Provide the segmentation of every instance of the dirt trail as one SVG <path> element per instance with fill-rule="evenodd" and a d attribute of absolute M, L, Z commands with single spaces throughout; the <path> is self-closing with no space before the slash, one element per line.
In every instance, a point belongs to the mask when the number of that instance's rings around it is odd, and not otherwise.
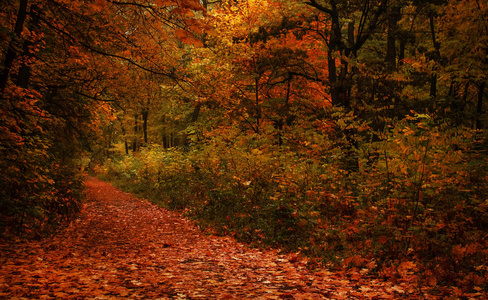
<path fill-rule="evenodd" d="M 260 251 L 249 248 L 228 237 L 208 236 L 202 233 L 188 220 L 173 212 L 168 211 L 119 190 L 95 178 L 88 178 L 86 182 L 87 190 L 87 201 L 80 218 L 56 235 L 42 241 L 0 244 L 0 299 L 171 299 L 360 299 L 385 298 L 402 292 L 397 287 L 374 281 L 358 282 L 341 275 L 325 271 L 311 274 L 306 268 L 305 262 L 269 251 Z"/>

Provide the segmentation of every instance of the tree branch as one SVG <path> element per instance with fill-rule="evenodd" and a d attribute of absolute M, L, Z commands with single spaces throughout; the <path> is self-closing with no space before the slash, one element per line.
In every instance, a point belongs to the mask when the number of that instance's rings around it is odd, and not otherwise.
<path fill-rule="evenodd" d="M 310 0 L 307 2 L 304 3 L 315 8 L 321 11 L 329 14 L 333 14 L 333 11 L 330 9 L 316 2 L 318 1 L 315 0 Z"/>

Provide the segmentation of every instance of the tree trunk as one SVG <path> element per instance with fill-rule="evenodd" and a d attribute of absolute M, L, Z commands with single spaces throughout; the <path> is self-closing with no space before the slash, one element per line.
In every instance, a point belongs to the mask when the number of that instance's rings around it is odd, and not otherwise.
<path fill-rule="evenodd" d="M 23 63 L 20 68 L 17 76 L 16 83 L 19 87 L 28 88 L 30 80 L 31 74 L 31 66 L 27 63 Z M 39 29 L 40 16 L 40 12 L 38 11 L 38 7 L 35 5 L 31 5 L 30 14 L 32 18 L 29 25 L 29 30 L 33 31 Z M 27 57 L 32 57 L 33 55 L 29 50 L 34 43 L 29 40 L 24 40 L 23 47 L 22 56 Z"/>
<path fill-rule="evenodd" d="M 385 60 L 388 69 L 393 71 L 396 67 L 396 58 L 397 54 L 396 47 L 396 38 L 397 32 L 398 22 L 401 16 L 400 11 L 400 7 L 393 7 L 389 13 L 387 22 L 388 26 L 387 33 L 387 48 Z"/>
<path fill-rule="evenodd" d="M 334 0 L 324 1 L 329 5 L 324 5 L 320 2 L 316 0 L 308 0 L 304 2 L 310 6 L 329 16 L 330 20 L 330 29 L 325 36 L 329 37 L 327 41 L 328 53 L 328 75 L 332 105 L 350 107 L 350 96 L 351 84 L 349 80 L 350 75 L 347 69 L 347 61 L 343 59 L 340 69 L 341 73 L 338 79 L 337 68 L 334 57 L 337 53 L 341 56 L 343 55 L 348 58 L 356 57 L 359 50 L 371 36 L 381 23 L 380 17 L 387 11 L 388 0 L 379 1 L 374 9 L 371 9 L 369 1 L 365 1 L 360 23 L 359 22 L 356 38 L 351 38 L 351 33 L 354 33 L 354 23 L 350 22 L 348 29 L 348 40 L 349 44 L 343 41 L 342 27 L 340 14 L 338 4 L 347 6 L 348 1 L 340 1 Z"/>
<path fill-rule="evenodd" d="M 191 119 L 190 121 L 192 122 L 196 122 L 199 116 L 199 115 L 201 108 L 202 104 L 200 101 L 195 107 L 192 114 Z"/>
<path fill-rule="evenodd" d="M 168 137 L 166 133 L 164 133 L 162 138 L 163 142 L 163 148 L 165 149 L 169 148 L 168 141 Z"/>
<path fill-rule="evenodd" d="M 453 98 L 455 98 L 457 93 L 457 89 L 455 87 L 455 83 L 453 78 L 451 78 L 451 83 L 449 88 L 448 97 L 455 99 Z"/>
<path fill-rule="evenodd" d="M 437 95 L 437 76 L 435 73 L 431 75 L 430 80 L 430 97 L 435 98 Z"/>
<path fill-rule="evenodd" d="M 328 37 L 325 42 L 328 48 L 328 77 L 332 106 L 337 107 L 345 107 L 347 112 L 351 107 L 351 92 L 352 88 L 351 73 L 348 69 L 348 61 L 356 57 L 359 50 L 367 41 L 375 31 L 382 23 L 380 18 L 387 10 L 389 0 L 378 1 L 374 9 L 371 8 L 369 1 L 365 1 L 360 21 L 358 25 L 356 37 L 354 36 L 355 30 L 355 26 L 353 22 L 349 22 L 347 30 L 347 39 L 343 37 L 341 20 L 342 6 L 347 6 L 349 2 L 343 1 L 331 0 L 327 1 L 308 0 L 304 2 L 330 17 L 330 28 L 324 36 Z M 354 130 L 348 130 L 343 133 L 346 137 L 345 147 L 346 155 L 346 169 L 353 171 L 358 170 L 358 158 L 354 148 L 358 146 L 354 137 L 355 133 Z M 336 55 L 340 55 L 341 61 L 339 66 L 336 65 Z M 340 73 L 337 72 L 339 68 Z"/>
<path fill-rule="evenodd" d="M 7 52 L 5 56 L 2 68 L 0 68 L 0 95 L 3 99 L 4 95 L 5 89 L 7 85 L 10 72 L 14 61 L 17 56 L 17 45 L 20 41 L 26 17 L 27 17 L 27 12 L 28 0 L 21 0 L 19 4 L 19 8 L 15 25 L 13 38 L 11 38 Z"/>
<path fill-rule="evenodd" d="M 124 127 L 122 127 L 124 138 L 125 154 L 128 155 L 129 155 L 129 144 L 126 136 Z"/>
<path fill-rule="evenodd" d="M 461 108 L 460 111 L 463 112 L 467 104 L 467 98 L 468 98 L 470 82 L 468 81 L 467 81 L 464 88 L 461 104 Z"/>
<path fill-rule="evenodd" d="M 401 38 L 400 41 L 399 47 L 398 60 L 398 64 L 399 66 L 403 65 L 403 61 L 405 57 L 405 48 L 407 41 L 403 38 Z"/>
<path fill-rule="evenodd" d="M 260 134 L 260 125 L 261 113 L 261 109 L 259 101 L 259 79 L 255 79 L 255 97 L 256 115 L 256 127 L 255 132 L 258 134 Z"/>
<path fill-rule="evenodd" d="M 328 54 L 328 73 L 330 89 L 331 100 L 333 106 L 337 106 L 340 105 L 339 94 L 338 86 L 337 81 L 336 64 L 335 59 L 333 56 L 333 51 L 329 49 Z"/>
<path fill-rule="evenodd" d="M 479 85 L 478 97 L 476 115 L 476 129 L 480 130 L 483 129 L 484 125 L 482 121 L 483 109 L 483 101 L 485 85 L 485 82 L 484 82 Z"/>
<path fill-rule="evenodd" d="M 134 121 L 134 138 L 132 146 L 132 151 L 135 152 L 137 151 L 138 147 L 137 139 L 138 131 L 138 114 L 135 114 Z"/>
<path fill-rule="evenodd" d="M 148 117 L 149 111 L 146 109 L 145 108 L 142 112 L 143 125 L 142 126 L 143 132 L 144 144 L 147 145 L 148 143 L 148 136 L 147 129 Z"/>
<path fill-rule="evenodd" d="M 430 23 L 431 34 L 433 45 L 435 50 L 433 59 L 435 63 L 436 62 L 440 56 L 440 44 L 436 39 L 434 21 L 434 17 L 432 14 L 429 19 Z M 430 96 L 433 98 L 437 96 L 437 74 L 435 73 L 435 69 L 434 69 L 430 79 L 430 85 L 431 83 L 430 92 Z"/>

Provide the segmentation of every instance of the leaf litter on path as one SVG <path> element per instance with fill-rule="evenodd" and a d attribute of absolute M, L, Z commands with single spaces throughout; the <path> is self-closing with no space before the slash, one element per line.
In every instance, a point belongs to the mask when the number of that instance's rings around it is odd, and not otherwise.
<path fill-rule="evenodd" d="M 353 280 L 346 273 L 326 271 L 312 272 L 307 269 L 305 261 L 270 250 L 257 250 L 237 242 L 231 237 L 209 236 L 203 233 L 189 220 L 180 215 L 123 192 L 100 180 L 90 177 L 86 179 L 87 201 L 79 218 L 55 235 L 40 241 L 0 242 L 0 299 L 229 299 L 387 299 L 401 297 L 404 288 L 375 280 Z"/>

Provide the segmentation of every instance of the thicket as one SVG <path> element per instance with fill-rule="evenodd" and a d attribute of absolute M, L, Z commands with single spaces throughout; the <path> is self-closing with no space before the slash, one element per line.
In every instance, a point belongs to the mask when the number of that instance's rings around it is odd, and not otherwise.
<path fill-rule="evenodd" d="M 38 138 L 37 142 L 30 140 L 17 147 L 6 147 L 0 144 L 0 154 L 9 159 L 0 160 L 0 167 L 2 171 L 0 175 L 0 237 L 20 237 L 37 238 L 47 235 L 76 216 L 80 210 L 84 187 L 79 170 L 79 161 L 73 157 L 79 152 L 72 152 L 60 145 L 53 145 L 48 137 Z"/>
<path fill-rule="evenodd" d="M 57 2 L 4 0 L 0 6 L 0 238 L 18 236 L 37 237 L 42 236 L 76 215 L 79 210 L 83 190 L 79 157 L 83 151 L 90 148 L 88 140 L 97 129 L 100 119 L 108 107 L 96 101 L 94 89 L 99 89 L 100 77 L 93 69 L 103 65 L 101 57 L 88 56 L 86 49 L 92 36 L 103 36 L 103 32 L 92 27 L 96 34 L 91 34 L 84 28 L 85 24 L 102 23 L 89 20 L 89 14 L 77 13 L 78 4 L 67 6 Z M 82 36 L 76 37 L 79 32 Z"/>
<path fill-rule="evenodd" d="M 204 228 L 215 234 L 230 234 L 242 241 L 265 247 L 270 246 L 301 253 L 320 263 L 325 263 L 332 267 L 368 269 L 378 276 L 398 280 L 407 280 L 419 286 L 456 286 L 467 292 L 487 288 L 487 267 L 488 251 L 486 237 L 488 225 L 487 155 L 479 149 L 486 149 L 486 142 L 481 133 L 465 128 L 453 128 L 449 124 L 436 122 L 427 115 L 413 114 L 380 132 L 360 131 L 355 137 L 358 147 L 351 152 L 337 147 L 338 141 L 312 130 L 297 131 L 292 135 L 300 135 L 300 143 L 283 146 L 274 145 L 261 135 L 240 135 L 231 129 L 193 147 L 163 149 L 160 145 L 148 146 L 131 155 L 115 156 L 95 168 L 96 173 L 105 178 L 115 180 L 120 186 L 147 197 L 164 206 L 183 211 L 186 215 L 196 218 Z M 358 121 L 349 126 L 361 128 Z M 358 163 L 351 169 L 351 159 Z"/>

